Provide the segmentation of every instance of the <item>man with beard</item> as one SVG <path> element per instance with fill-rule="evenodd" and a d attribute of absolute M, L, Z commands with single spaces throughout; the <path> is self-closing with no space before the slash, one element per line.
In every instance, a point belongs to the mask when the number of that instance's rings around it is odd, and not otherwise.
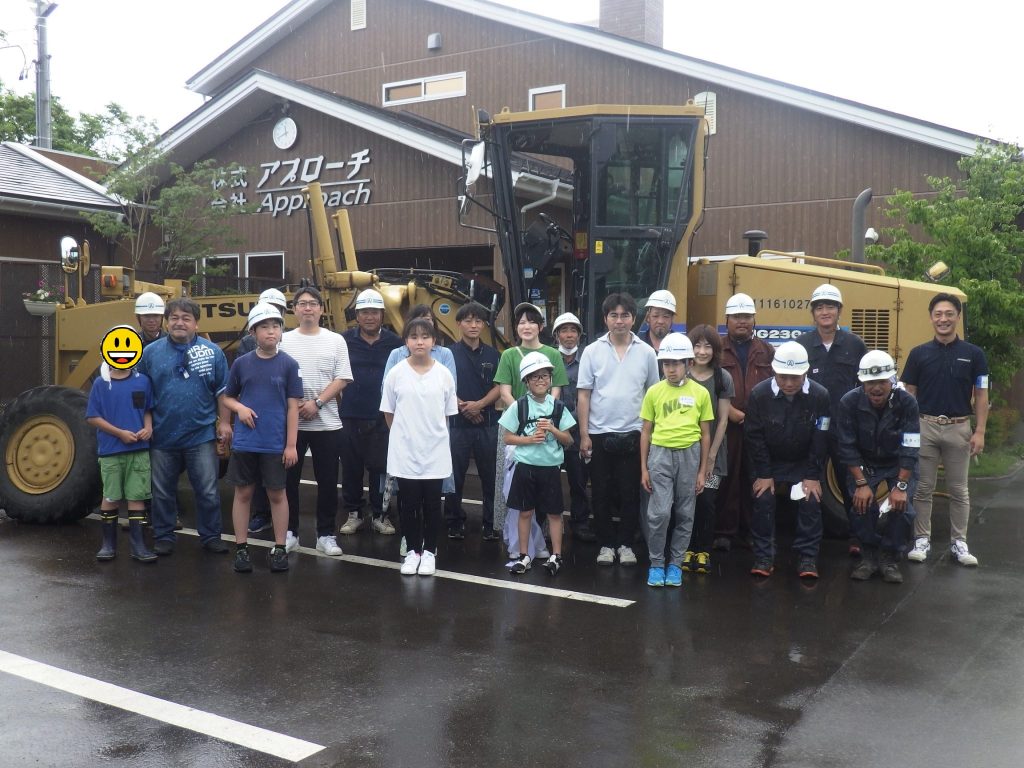
<path fill-rule="evenodd" d="M 747 534 L 752 514 L 751 477 L 750 465 L 745 455 L 743 433 L 748 398 L 756 385 L 773 377 L 771 365 L 775 349 L 754 335 L 756 315 L 754 300 L 747 294 L 737 293 L 727 301 L 725 310 L 726 320 L 726 334 L 722 338 L 721 368 L 731 374 L 736 396 L 732 399 L 726 438 L 728 450 L 728 473 L 723 479 L 717 502 L 716 531 L 713 547 L 717 550 L 728 551 L 735 536 Z"/>
<path fill-rule="evenodd" d="M 651 346 L 657 352 L 660 348 L 661 341 L 673 330 L 676 308 L 676 300 L 672 293 L 666 290 L 657 290 L 650 295 L 646 303 L 646 314 L 645 319 L 649 329 L 638 335 L 640 339 Z"/>

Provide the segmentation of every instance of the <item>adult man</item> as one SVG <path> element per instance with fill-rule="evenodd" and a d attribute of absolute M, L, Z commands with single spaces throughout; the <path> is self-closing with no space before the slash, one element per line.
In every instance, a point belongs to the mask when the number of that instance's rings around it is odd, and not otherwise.
<path fill-rule="evenodd" d="M 495 541 L 499 538 L 494 528 L 494 503 L 498 413 L 493 405 L 499 398 L 499 387 L 493 381 L 500 357 L 497 350 L 481 341 L 481 334 L 487 323 L 488 311 L 480 304 L 473 302 L 462 306 L 455 316 L 462 337 L 451 349 L 457 371 L 455 379 L 459 413 L 450 419 L 450 446 L 452 458 L 455 492 L 445 494 L 445 516 L 449 538 L 464 539 L 466 514 L 462 506 L 464 484 L 471 455 L 475 463 L 480 480 L 483 499 L 482 516 L 482 540 Z"/>
<path fill-rule="evenodd" d="M 368 474 L 369 500 L 372 511 L 372 527 L 379 533 L 390 535 L 395 534 L 395 528 L 384 514 L 381 481 L 386 470 L 388 429 L 379 410 L 385 365 L 392 350 L 402 345 L 400 337 L 391 331 L 383 328 L 384 300 L 378 290 L 366 289 L 358 295 L 355 305 L 357 326 L 346 331 L 342 335 L 347 345 L 353 380 L 346 390 L 340 410 L 343 427 L 340 442 L 340 449 L 344 505 L 349 515 L 339 532 L 347 535 L 357 532 L 364 522 L 359 513 L 364 505 L 362 492 L 364 472 Z"/>
<path fill-rule="evenodd" d="M 587 466 L 583 463 L 579 451 L 579 430 L 578 425 L 569 430 L 573 438 L 573 445 L 564 448 L 564 467 L 567 477 L 571 499 L 570 506 L 573 537 L 578 540 L 589 543 L 598 539 L 589 526 L 590 508 L 587 493 Z M 582 332 L 581 321 L 572 313 L 564 313 L 555 319 L 552 331 L 565 367 L 569 383 L 561 389 L 560 399 L 578 422 L 577 391 L 580 361 L 579 343 Z"/>
<path fill-rule="evenodd" d="M 745 446 L 753 473 L 753 510 L 751 525 L 755 558 L 751 574 L 768 577 L 774 569 L 774 520 L 776 505 L 776 484 L 785 484 L 798 504 L 796 535 L 792 544 L 799 557 L 798 573 L 801 578 L 818 579 L 817 557 L 822 535 L 821 500 L 821 478 L 827 455 L 830 403 L 828 393 L 823 387 L 806 376 L 809 366 L 806 348 L 791 340 L 777 348 L 772 364 L 774 377 L 753 387 L 747 403 L 744 434 Z"/>
<path fill-rule="evenodd" d="M 167 335 L 163 332 L 163 322 L 165 310 L 164 300 L 158 294 L 151 292 L 145 292 L 136 297 L 135 308 L 136 319 L 142 341 L 143 349 L 153 342 Z"/>
<path fill-rule="evenodd" d="M 599 565 L 613 565 L 617 553 L 620 565 L 633 566 L 637 561 L 631 546 L 639 520 L 641 484 L 640 455 L 641 405 L 647 389 L 659 381 L 656 352 L 631 331 L 637 310 L 636 301 L 627 293 L 612 293 L 602 303 L 602 312 L 608 332 L 586 347 L 580 361 L 578 385 L 578 411 L 580 431 L 580 454 L 585 459 L 589 456 L 595 521 L 600 549 L 597 561 Z M 613 521 L 613 496 L 618 504 L 619 527 L 616 531 Z"/>
<path fill-rule="evenodd" d="M 353 379 L 346 343 L 342 336 L 319 326 L 323 310 L 322 297 L 317 289 L 307 286 L 299 289 L 293 296 L 294 311 L 299 323 L 298 328 L 281 336 L 280 349 L 298 362 L 302 380 L 303 398 L 300 402 L 297 447 L 298 461 L 288 469 L 286 484 L 289 509 L 288 535 L 286 539 L 286 551 L 293 551 L 299 547 L 299 488 L 306 449 L 311 451 L 317 490 L 316 527 L 316 549 L 329 556 L 340 556 L 342 552 L 334 534 L 337 500 L 338 461 L 342 423 L 338 410 L 338 396 Z"/>
<path fill-rule="evenodd" d="M 645 318 L 648 328 L 638 337 L 643 341 L 648 344 L 657 352 L 660 348 L 661 342 L 668 333 L 672 332 L 676 309 L 676 301 L 674 295 L 667 290 L 657 290 L 650 295 L 646 303 L 646 313 Z"/>
<path fill-rule="evenodd" d="M 139 371 L 151 377 L 154 392 L 153 431 L 150 454 L 153 492 L 152 519 L 155 553 L 166 556 L 172 554 L 175 542 L 176 492 L 179 474 L 185 469 L 194 492 L 198 530 L 204 550 L 224 554 L 229 548 L 221 538 L 222 524 L 217 479 L 219 465 L 216 442 L 230 443 L 232 435 L 230 415 L 223 401 L 228 371 L 226 358 L 218 346 L 197 335 L 200 307 L 189 298 L 173 299 L 166 306 L 167 336 L 157 340 L 144 349 Z"/>
<path fill-rule="evenodd" d="M 752 510 L 752 498 L 750 489 L 751 467 L 745 455 L 743 431 L 748 398 L 756 385 L 773 377 L 771 365 L 775 349 L 754 334 L 756 313 L 754 301 L 748 294 L 738 293 L 728 299 L 725 307 L 726 333 L 722 338 L 722 368 L 730 373 L 734 384 L 735 396 L 731 402 L 726 438 L 728 451 L 728 473 L 723 479 L 717 502 L 715 538 L 712 545 L 716 550 L 729 551 L 733 538 L 745 534 L 750 525 Z"/>
<path fill-rule="evenodd" d="M 840 401 L 830 435 L 837 434 L 841 463 L 847 470 L 845 479 L 852 499 L 851 526 L 863 548 L 863 558 L 850 575 L 854 580 L 867 580 L 880 570 L 883 580 L 890 583 L 903 583 L 898 562 L 910 534 L 914 511 L 908 500 L 913 496 L 920 440 L 917 400 L 904 390 L 894 387 L 897 366 L 885 351 L 873 350 L 864 355 L 859 362 L 858 379 L 863 385 L 847 393 Z M 884 481 L 888 489 L 889 512 L 880 518 L 880 509 L 875 499 L 878 486 Z"/>
<path fill-rule="evenodd" d="M 980 454 L 984 449 L 988 407 L 989 370 L 984 352 L 978 347 L 959 339 L 956 328 L 962 309 L 960 298 L 948 293 L 939 293 L 929 302 L 929 312 L 935 335 L 934 339 L 911 350 L 902 377 L 908 391 L 917 397 L 921 422 L 921 446 L 919 456 L 920 481 L 913 498 L 917 514 L 914 525 L 915 544 L 907 558 L 913 562 L 924 562 L 930 550 L 932 498 L 935 488 L 938 464 L 943 464 L 946 486 L 950 499 L 950 551 L 955 561 L 965 566 L 977 566 L 978 560 L 967 547 L 967 532 L 970 509 L 968 486 L 968 466 L 970 457 Z M 973 432 L 970 423 L 972 395 L 976 422 Z"/>
<path fill-rule="evenodd" d="M 829 457 L 838 481 L 843 490 L 844 501 L 851 527 L 850 555 L 860 554 L 860 545 L 854 533 L 854 514 L 851 508 L 851 498 L 847 492 L 843 466 L 839 455 L 837 429 L 835 417 L 840 401 L 845 394 L 859 386 L 857 376 L 859 362 L 867 351 L 865 344 L 857 335 L 840 329 L 839 323 L 843 302 L 841 292 L 833 285 L 827 283 L 819 286 L 812 292 L 810 306 L 815 329 L 803 334 L 795 340 L 807 349 L 810 368 L 808 375 L 812 380 L 821 384 L 829 393 L 832 409 L 832 418 L 828 441 Z"/>

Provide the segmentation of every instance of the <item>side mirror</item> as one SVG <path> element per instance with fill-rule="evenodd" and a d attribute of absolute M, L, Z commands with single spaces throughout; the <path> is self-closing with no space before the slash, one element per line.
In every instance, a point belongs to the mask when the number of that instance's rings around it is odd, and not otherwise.
<path fill-rule="evenodd" d="M 77 241 L 69 235 L 61 238 L 60 244 L 61 260 L 62 269 L 67 273 L 72 274 L 77 271 L 81 262 L 80 251 Z"/>
<path fill-rule="evenodd" d="M 466 163 L 466 175 L 465 185 L 468 190 L 474 185 L 483 171 L 485 160 L 485 142 L 479 142 L 472 147 Z"/>

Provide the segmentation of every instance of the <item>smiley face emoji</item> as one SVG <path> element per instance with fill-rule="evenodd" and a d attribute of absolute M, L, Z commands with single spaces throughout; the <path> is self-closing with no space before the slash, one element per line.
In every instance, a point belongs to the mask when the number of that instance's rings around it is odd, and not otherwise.
<path fill-rule="evenodd" d="M 100 349 L 103 360 L 113 368 L 124 370 L 130 369 L 136 365 L 142 356 L 142 339 L 136 330 L 128 325 L 120 325 L 112 328 L 106 333 L 101 342 Z"/>

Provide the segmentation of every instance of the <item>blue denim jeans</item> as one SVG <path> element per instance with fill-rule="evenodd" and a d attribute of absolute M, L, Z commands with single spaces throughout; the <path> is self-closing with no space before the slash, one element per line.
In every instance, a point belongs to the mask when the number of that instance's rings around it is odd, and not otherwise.
<path fill-rule="evenodd" d="M 202 542 L 220 538 L 222 530 L 221 505 L 217 482 L 219 465 L 215 441 L 209 441 L 199 445 L 184 449 L 166 450 L 151 448 L 150 452 L 153 494 L 151 515 L 154 541 L 176 541 L 174 531 L 177 513 L 176 490 L 181 472 L 186 471 L 195 496 L 197 528 Z"/>

